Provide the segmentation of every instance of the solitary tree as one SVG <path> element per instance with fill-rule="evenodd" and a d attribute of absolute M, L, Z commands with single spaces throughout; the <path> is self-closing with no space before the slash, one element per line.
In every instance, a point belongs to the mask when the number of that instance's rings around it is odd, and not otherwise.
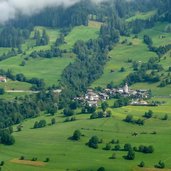
<path fill-rule="evenodd" d="M 81 132 L 79 130 L 75 130 L 73 134 L 72 139 L 77 141 L 80 140 L 81 136 Z"/>

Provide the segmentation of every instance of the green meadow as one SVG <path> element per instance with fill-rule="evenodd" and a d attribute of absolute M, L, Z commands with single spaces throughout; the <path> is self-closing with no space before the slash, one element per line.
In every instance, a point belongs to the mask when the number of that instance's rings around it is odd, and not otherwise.
<path fill-rule="evenodd" d="M 137 107 L 129 106 L 116 109 L 110 108 L 112 112 L 112 117 L 107 119 L 99 119 L 91 120 L 89 119 L 90 115 L 88 114 L 85 115 L 81 114 L 75 116 L 77 120 L 73 122 L 64 122 L 65 118 L 62 116 L 60 111 L 54 116 L 57 122 L 56 125 L 51 126 L 47 126 L 44 128 L 36 129 L 32 129 L 34 122 L 44 118 L 49 124 L 52 116 L 45 116 L 43 115 L 37 118 L 27 120 L 22 123 L 23 128 L 21 132 L 14 132 L 14 136 L 16 139 L 16 143 L 12 146 L 6 146 L 0 145 L 0 152 L 1 156 L 0 159 L 6 161 L 2 171 L 16 170 L 14 171 L 67 171 L 65 170 L 75 171 L 79 170 L 86 171 L 93 171 L 102 166 L 106 168 L 107 171 L 139 171 L 138 165 L 141 161 L 145 161 L 145 168 L 154 168 L 154 164 L 161 160 L 165 162 L 167 168 L 171 168 L 171 148 L 170 144 L 171 118 L 171 99 L 152 99 L 166 102 L 162 105 L 157 107 Z M 152 145 L 154 148 L 154 153 L 150 154 L 145 154 L 136 152 L 135 156 L 135 160 L 131 161 L 126 160 L 122 157 L 128 153 L 124 151 L 115 151 L 111 150 L 107 151 L 103 150 L 106 144 L 110 142 L 112 139 L 119 140 L 122 149 L 125 143 L 129 143 L 133 146 L 146 145 Z M 136 120 L 136 118 L 142 118 L 142 115 L 150 109 L 154 112 L 153 118 L 146 120 L 144 126 L 140 126 L 132 124 L 126 123 L 122 120 L 129 114 L 132 114 Z M 21 157 L 19 156 L 24 156 L 28 161 L 34 157 L 37 157 L 38 161 L 44 161 L 47 157 L 51 160 L 43 166 L 39 167 L 26 165 L 27 164 L 16 164 L 10 161 Z M 88 141 L 93 135 L 95 135 L 103 139 L 103 143 L 99 145 L 99 149 L 92 149 L 85 145 Z M 77 142 L 68 139 L 76 129 L 79 129 L 84 136 Z M 167 121 L 163 121 L 162 119 L 165 114 L 168 114 L 169 118 Z M 116 155 L 116 159 L 110 159 L 110 158 L 114 152 Z M 132 136 L 133 131 L 139 134 L 136 136 Z M 109 103 L 113 104 L 112 99 Z M 16 130 L 16 126 L 14 126 L 14 131 Z M 113 149 L 115 145 L 111 144 Z M 152 134 L 155 130 L 156 134 Z"/>
<path fill-rule="evenodd" d="M 113 51 L 109 52 L 109 56 L 111 57 L 105 66 L 103 75 L 97 80 L 92 84 L 92 87 L 103 86 L 101 87 L 106 87 L 106 85 L 112 81 L 113 81 L 115 85 L 119 85 L 126 77 L 129 73 L 133 72 L 131 63 L 128 63 L 128 59 L 139 62 L 139 63 L 148 61 L 148 59 L 152 57 L 156 57 L 155 53 L 149 51 L 147 46 L 145 45 L 143 41 L 143 37 L 144 35 L 148 35 L 152 38 L 154 45 L 155 46 L 160 47 L 158 46 L 163 46 L 168 44 L 171 43 L 171 33 L 166 33 L 164 30 L 168 23 L 157 23 L 154 27 L 150 29 L 146 29 L 139 34 L 137 39 L 132 36 L 130 37 L 121 37 L 120 43 L 114 46 Z M 152 84 L 144 83 L 138 83 L 132 86 L 133 89 L 151 89 L 154 96 L 167 96 L 171 94 L 170 87 L 170 85 L 167 86 L 163 88 L 159 87 L 159 83 Z M 171 65 L 170 66 L 171 61 L 170 54 L 171 52 L 168 52 L 167 54 L 162 57 L 160 63 L 163 66 L 164 70 L 158 74 L 164 74 L 165 77 L 168 73 L 168 69 Z M 125 72 L 120 72 L 121 67 L 125 67 Z M 127 43 L 121 43 L 126 39 L 127 39 Z"/>
<path fill-rule="evenodd" d="M 53 84 L 57 85 L 59 79 L 60 79 L 63 69 L 71 62 L 73 62 L 73 59 L 68 57 L 47 59 L 48 58 L 40 58 L 32 59 L 28 60 L 25 66 L 22 66 L 20 65 L 23 59 L 22 57 L 18 56 L 16 56 L 0 62 L 0 68 L 4 69 L 4 70 L 8 69 L 12 70 L 14 74 L 22 73 L 28 78 L 32 78 L 34 77 L 39 78 L 44 80 L 47 86 L 53 85 Z"/>
<path fill-rule="evenodd" d="M 156 54 L 152 52 L 149 52 L 149 51 L 146 45 L 144 44 L 142 39 L 138 38 L 128 37 L 130 38 L 124 37 L 122 37 L 120 43 L 115 46 L 111 52 L 109 52 L 109 56 L 111 57 L 105 66 L 104 70 L 104 74 L 98 80 L 94 82 L 92 86 L 94 87 L 99 86 L 105 87 L 106 85 L 112 81 L 117 85 L 121 83 L 126 77 L 130 73 L 133 71 L 132 68 L 132 64 L 127 61 L 131 59 L 131 60 L 139 62 L 139 63 L 148 61 L 149 58 L 152 57 L 156 56 Z M 124 39 L 128 39 L 128 43 L 121 44 Z M 125 68 L 125 72 L 120 72 L 121 67 L 123 67 Z M 132 44 L 130 45 L 129 43 L 131 42 Z"/>
<path fill-rule="evenodd" d="M 46 86 L 52 86 L 53 84 L 58 85 L 58 83 L 61 77 L 61 75 L 64 69 L 68 65 L 75 60 L 75 56 L 73 53 L 69 53 L 65 54 L 62 58 L 51 58 L 53 59 L 40 58 L 32 59 L 32 58 L 27 61 L 25 66 L 21 66 L 22 61 L 24 61 L 24 58 L 32 52 L 35 51 L 44 50 L 48 50 L 55 42 L 60 33 L 61 32 L 57 29 L 41 27 L 35 27 L 34 30 L 39 30 L 41 32 L 45 29 L 47 33 L 49 36 L 50 41 L 48 45 L 44 46 L 35 46 L 35 40 L 33 40 L 34 32 L 34 31 L 31 34 L 30 39 L 25 42 L 22 46 L 23 50 L 27 51 L 26 52 L 26 55 L 18 55 L 14 57 L 12 57 L 3 61 L 0 61 L 0 68 L 6 70 L 10 69 L 14 74 L 22 73 L 28 78 L 36 77 L 37 78 L 45 80 Z M 93 39 L 97 38 L 98 36 L 101 23 L 92 21 L 90 21 L 88 26 L 80 26 L 73 28 L 65 38 L 65 40 L 66 44 L 60 46 L 63 49 L 71 50 L 75 42 L 79 40 L 87 41 L 92 38 Z M 24 88 L 23 86 L 24 84 L 19 85 L 20 83 L 15 84 L 14 82 L 12 87 L 11 85 L 11 81 L 6 83 L 7 89 L 16 89 L 17 86 L 19 90 L 20 88 L 23 90 L 30 88 L 26 85 Z M 1 48 L 0 53 L 8 52 L 11 49 L 7 48 Z"/>
<path fill-rule="evenodd" d="M 144 12 L 145 13 L 141 12 L 138 12 L 133 16 L 125 20 L 128 22 L 131 22 L 137 19 L 146 20 L 150 18 L 155 15 L 157 11 L 155 9 L 154 11 Z"/>
<path fill-rule="evenodd" d="M 90 22 L 88 26 L 80 26 L 74 27 L 71 31 L 65 38 L 65 44 L 63 45 L 61 45 L 61 49 L 64 49 L 71 50 L 73 46 L 78 40 L 87 41 L 90 39 L 96 39 L 98 36 L 99 35 L 100 23 L 96 22 Z"/>

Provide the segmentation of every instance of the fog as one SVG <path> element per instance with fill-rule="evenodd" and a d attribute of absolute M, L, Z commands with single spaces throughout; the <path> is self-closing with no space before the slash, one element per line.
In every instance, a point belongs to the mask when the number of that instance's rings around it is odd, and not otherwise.
<path fill-rule="evenodd" d="M 39 12 L 45 8 L 48 7 L 58 6 L 63 5 L 64 7 L 68 7 L 71 6 L 80 1 L 81 0 L 0 0 L 0 13 L 1 11 L 0 18 L 0 23 L 4 23 L 10 19 L 14 19 L 18 13 L 22 14 L 23 15 L 32 15 Z M 98 3 L 105 0 L 92 0 L 92 2 L 97 3 Z"/>

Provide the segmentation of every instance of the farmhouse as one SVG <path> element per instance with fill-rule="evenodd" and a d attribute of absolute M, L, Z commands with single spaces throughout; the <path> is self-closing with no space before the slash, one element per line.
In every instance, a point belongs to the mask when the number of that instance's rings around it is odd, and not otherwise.
<path fill-rule="evenodd" d="M 137 101 L 133 101 L 129 104 L 131 105 L 136 106 L 148 106 L 149 105 L 148 102 L 147 102 L 143 100 L 135 100 Z"/>
<path fill-rule="evenodd" d="M 0 76 L 0 82 L 5 82 L 6 84 L 7 80 L 6 77 Z"/>

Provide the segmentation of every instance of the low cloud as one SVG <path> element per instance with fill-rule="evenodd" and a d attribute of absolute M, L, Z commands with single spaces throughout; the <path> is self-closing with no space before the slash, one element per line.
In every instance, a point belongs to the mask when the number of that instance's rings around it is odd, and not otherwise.
<path fill-rule="evenodd" d="M 47 7 L 51 7 L 63 5 L 63 6 L 68 7 L 74 5 L 74 4 L 79 2 L 81 0 L 0 0 L 0 13 L 1 11 L 0 19 L 0 23 L 4 23 L 9 20 L 12 19 L 14 19 L 18 13 L 22 14 L 23 15 L 32 15 L 39 12 L 45 8 Z M 92 0 L 92 2 L 97 3 L 98 3 L 105 0 Z"/>

